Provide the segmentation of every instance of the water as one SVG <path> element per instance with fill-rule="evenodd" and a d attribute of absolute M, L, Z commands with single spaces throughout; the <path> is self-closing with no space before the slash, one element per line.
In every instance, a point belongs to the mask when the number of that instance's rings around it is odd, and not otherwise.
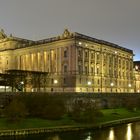
<path fill-rule="evenodd" d="M 0 140 L 140 140 L 140 122 L 136 122 L 138 123 L 131 123 L 114 127 L 101 129 L 100 130 L 96 130 L 75 132 L 71 132 L 57 133 L 53 133 L 38 135 L 21 136 L 9 137 L 0 137 Z"/>

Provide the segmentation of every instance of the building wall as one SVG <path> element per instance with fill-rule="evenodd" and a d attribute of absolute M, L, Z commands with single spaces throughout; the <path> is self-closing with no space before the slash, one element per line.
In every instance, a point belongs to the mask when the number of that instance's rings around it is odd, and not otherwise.
<path fill-rule="evenodd" d="M 7 70 L 11 69 L 22 70 L 48 72 L 48 83 L 46 91 L 65 91 L 88 92 L 134 92 L 135 82 L 134 83 L 133 64 L 133 53 L 128 52 L 128 51 L 118 47 L 117 48 L 112 46 L 87 40 L 88 39 L 77 39 L 71 34 L 66 30 L 63 35 L 59 37 L 58 41 L 52 41 L 44 43 L 34 43 L 32 46 L 30 41 L 22 40 L 18 40 L 16 41 L 12 39 L 7 39 L 3 44 L 3 41 L 0 42 L 0 72 L 3 73 Z"/>
<path fill-rule="evenodd" d="M 133 72 L 133 54 L 125 52 L 120 49 L 116 49 L 109 46 L 106 46 L 101 44 L 97 44 L 92 42 L 88 42 L 85 40 L 78 40 L 76 45 L 77 53 L 78 51 L 77 60 L 77 71 L 78 69 L 79 75 L 77 81 L 77 91 L 106 92 L 132 92 L 134 91 Z"/>

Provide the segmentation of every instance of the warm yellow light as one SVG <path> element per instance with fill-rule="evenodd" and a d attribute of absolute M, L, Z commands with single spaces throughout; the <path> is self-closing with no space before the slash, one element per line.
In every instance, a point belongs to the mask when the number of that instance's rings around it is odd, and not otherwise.
<path fill-rule="evenodd" d="M 132 136 L 133 138 L 132 133 L 132 124 L 128 124 L 127 128 L 126 139 L 127 140 L 132 140 Z"/>
<path fill-rule="evenodd" d="M 128 84 L 128 87 L 131 87 L 131 84 Z"/>
<path fill-rule="evenodd" d="M 91 81 L 87 81 L 89 82 L 86 84 L 91 85 Z"/>
<path fill-rule="evenodd" d="M 138 70 L 138 66 L 136 64 L 135 69 Z"/>
<path fill-rule="evenodd" d="M 54 84 L 57 84 L 58 82 L 58 80 L 54 80 Z"/>
<path fill-rule="evenodd" d="M 112 86 L 114 86 L 114 83 L 109 84 Z"/>
<path fill-rule="evenodd" d="M 111 140 L 114 140 L 114 131 L 111 127 L 111 129 L 109 133 L 109 138 L 107 139 Z"/>
<path fill-rule="evenodd" d="M 23 81 L 20 82 L 23 86 L 24 82 Z"/>
<path fill-rule="evenodd" d="M 80 43 L 79 41 L 79 45 L 82 45 L 81 41 Z"/>

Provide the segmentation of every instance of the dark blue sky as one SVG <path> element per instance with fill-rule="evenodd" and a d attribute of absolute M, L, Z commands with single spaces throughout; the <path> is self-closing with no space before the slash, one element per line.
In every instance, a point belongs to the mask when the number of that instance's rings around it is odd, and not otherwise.
<path fill-rule="evenodd" d="M 96 38 L 108 41 L 133 50 L 135 55 L 134 60 L 140 60 L 140 48 L 139 50 L 140 42 L 140 0 L 0 0 L 0 28 L 3 28 L 7 34 L 11 33 L 15 36 L 34 40 L 38 40 L 56 36 L 62 33 L 65 28 L 68 28 L 70 31 L 82 33 Z"/>

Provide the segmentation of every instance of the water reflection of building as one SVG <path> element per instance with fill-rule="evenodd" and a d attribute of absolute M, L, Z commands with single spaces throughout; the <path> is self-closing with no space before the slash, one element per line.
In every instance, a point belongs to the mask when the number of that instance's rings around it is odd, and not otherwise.
<path fill-rule="evenodd" d="M 65 91 L 88 92 L 129 92 L 138 91 L 134 81 L 133 64 L 133 51 L 109 42 L 93 38 L 82 34 L 76 33 L 71 33 L 66 29 L 62 35 L 55 37 L 47 39 L 35 41 L 28 40 L 6 35 L 3 30 L 0 33 L 0 72 L 4 74 L 6 70 L 17 70 L 46 72 L 48 73 L 46 91 Z M 32 91 L 29 88 L 28 91 Z"/>

